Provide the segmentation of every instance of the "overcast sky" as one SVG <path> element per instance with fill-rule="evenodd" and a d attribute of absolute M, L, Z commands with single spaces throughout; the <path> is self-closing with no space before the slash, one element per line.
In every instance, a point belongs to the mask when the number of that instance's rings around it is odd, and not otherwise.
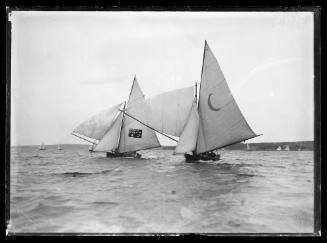
<path fill-rule="evenodd" d="M 264 135 L 248 142 L 263 142 L 313 140 L 314 109 L 313 92 L 313 14 L 300 12 L 268 12 L 262 13 L 238 12 L 50 12 L 23 11 L 11 13 L 12 29 L 11 131 L 11 145 L 39 144 L 78 143 L 84 143 L 70 134 L 79 123 L 100 111 L 127 99 L 135 74 L 144 94 L 148 97 L 166 91 L 189 86 L 200 81 L 204 43 L 206 39 L 217 59 L 225 76 L 233 95 L 248 123 L 256 133 Z M 173 144 L 160 136 L 160 141 L 164 144 Z"/>

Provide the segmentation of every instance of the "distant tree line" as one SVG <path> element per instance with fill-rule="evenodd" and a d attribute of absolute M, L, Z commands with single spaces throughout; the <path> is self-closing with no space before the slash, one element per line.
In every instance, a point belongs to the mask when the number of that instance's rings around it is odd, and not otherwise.
<path fill-rule="evenodd" d="M 259 150 L 268 151 L 277 150 L 279 146 L 283 151 L 288 146 L 290 151 L 300 151 L 298 150 L 305 151 L 311 151 L 314 149 L 314 145 L 313 141 L 300 141 L 296 142 L 280 142 L 252 143 L 248 143 L 249 145 L 249 149 L 254 151 Z M 246 143 L 238 143 L 233 145 L 232 145 L 225 148 L 227 150 L 247 150 L 247 146 Z"/>
<path fill-rule="evenodd" d="M 288 146 L 290 151 L 312 151 L 314 148 L 314 142 L 312 141 L 300 141 L 296 142 L 275 142 L 255 143 L 249 143 L 249 146 L 250 150 L 255 151 L 272 151 L 277 150 L 278 146 L 279 147 L 283 150 Z M 245 143 L 241 142 L 243 143 L 237 143 L 226 147 L 223 149 L 230 150 L 247 150 L 247 145 L 246 141 Z M 162 146 L 162 149 L 167 150 L 174 150 L 176 146 Z"/>

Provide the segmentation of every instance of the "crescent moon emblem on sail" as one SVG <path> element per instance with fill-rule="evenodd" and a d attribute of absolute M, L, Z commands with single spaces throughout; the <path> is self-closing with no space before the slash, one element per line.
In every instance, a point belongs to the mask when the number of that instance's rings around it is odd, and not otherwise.
<path fill-rule="evenodd" d="M 221 109 L 219 108 L 215 108 L 212 104 L 210 98 L 212 94 L 211 92 L 208 97 L 208 105 L 211 110 L 215 111 L 219 111 Z"/>

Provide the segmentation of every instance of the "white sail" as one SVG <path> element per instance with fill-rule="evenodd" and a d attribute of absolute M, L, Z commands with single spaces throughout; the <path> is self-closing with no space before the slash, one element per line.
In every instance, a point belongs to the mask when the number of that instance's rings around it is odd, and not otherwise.
<path fill-rule="evenodd" d="M 122 104 L 122 103 L 119 104 L 109 108 L 104 111 L 93 116 L 76 127 L 73 131 L 74 132 L 93 139 L 100 140 L 104 136 L 108 129 L 112 124 Z"/>
<path fill-rule="evenodd" d="M 41 150 L 45 150 L 45 146 L 43 142 L 42 142 L 39 148 Z"/>
<path fill-rule="evenodd" d="M 191 109 L 189 113 L 188 120 L 186 124 L 180 137 L 174 152 L 176 154 L 184 153 L 194 151 L 196 148 L 197 137 L 198 133 L 199 123 L 199 117 L 197 109 L 197 104 L 195 98 Z"/>
<path fill-rule="evenodd" d="M 139 106 L 140 107 L 148 106 L 151 116 L 148 117 L 146 122 L 140 114 L 135 114 L 135 118 L 141 121 L 147 125 L 160 132 L 174 136 L 180 136 L 187 121 L 188 116 L 191 108 L 194 97 L 194 86 L 185 88 L 179 89 L 167 92 L 145 99 L 142 103 L 140 99 L 136 102 L 135 102 L 128 107 L 135 107 L 137 110 Z"/>
<path fill-rule="evenodd" d="M 251 138 L 256 136 L 256 135 L 249 126 L 243 116 L 232 95 L 222 72 L 217 61 L 206 42 L 205 41 L 205 46 L 202 70 L 200 91 L 199 98 L 199 131 L 198 135 L 196 153 L 200 153 L 208 151 Z"/>
<path fill-rule="evenodd" d="M 119 153 L 127 152 L 136 151 L 144 149 L 159 147 L 161 146 L 156 135 L 154 130 L 151 129 L 132 118 L 127 115 L 125 115 L 121 131 L 119 145 Z M 126 113 L 134 117 L 138 117 L 139 120 L 147 124 L 149 116 L 151 116 L 149 107 L 144 101 L 144 96 L 137 82 L 136 78 L 134 78 L 133 84 L 129 99 L 127 106 Z"/>
<path fill-rule="evenodd" d="M 136 79 L 136 75 L 133 80 L 133 82 L 129 98 L 128 103 L 127 105 L 130 106 L 144 100 L 144 95 Z"/>
<path fill-rule="evenodd" d="M 117 117 L 112 125 L 104 136 L 95 147 L 92 151 L 105 152 L 111 151 L 117 149 L 119 144 L 120 134 L 121 130 L 123 113 L 121 111 L 120 113 Z"/>

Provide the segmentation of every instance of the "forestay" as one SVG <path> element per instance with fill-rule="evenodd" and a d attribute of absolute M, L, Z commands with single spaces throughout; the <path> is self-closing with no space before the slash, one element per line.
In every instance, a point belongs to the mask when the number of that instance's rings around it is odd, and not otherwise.
<path fill-rule="evenodd" d="M 190 152 L 195 150 L 196 149 L 196 145 L 198 133 L 199 123 L 199 115 L 198 115 L 196 99 L 195 98 L 191 108 L 189 112 L 189 114 L 187 122 L 180 137 L 174 152 L 176 154 Z"/>
<path fill-rule="evenodd" d="M 205 46 L 202 70 L 200 91 L 199 98 L 199 131 L 198 135 L 196 153 L 200 153 L 208 151 L 251 138 L 256 136 L 256 135 L 249 126 L 243 116 L 233 97 L 217 61 L 206 42 L 205 41 Z"/>
<path fill-rule="evenodd" d="M 155 131 L 149 128 L 130 117 L 125 114 L 121 132 L 119 146 L 119 152 L 123 153 L 124 152 L 138 151 L 139 150 L 153 148 L 161 146 L 155 133 Z M 136 78 L 134 78 L 132 89 L 130 95 L 127 106 L 126 112 L 134 117 L 138 117 L 142 122 L 147 123 L 150 115 L 150 110 L 148 106 L 144 101 L 144 96 L 137 82 Z"/>
<path fill-rule="evenodd" d="M 108 129 L 113 123 L 118 112 L 120 107 L 121 107 L 122 103 L 121 103 L 117 105 L 109 108 L 104 111 L 93 116 L 76 127 L 73 131 L 75 133 L 80 134 L 87 137 L 98 140 L 101 140 L 107 131 Z"/>

